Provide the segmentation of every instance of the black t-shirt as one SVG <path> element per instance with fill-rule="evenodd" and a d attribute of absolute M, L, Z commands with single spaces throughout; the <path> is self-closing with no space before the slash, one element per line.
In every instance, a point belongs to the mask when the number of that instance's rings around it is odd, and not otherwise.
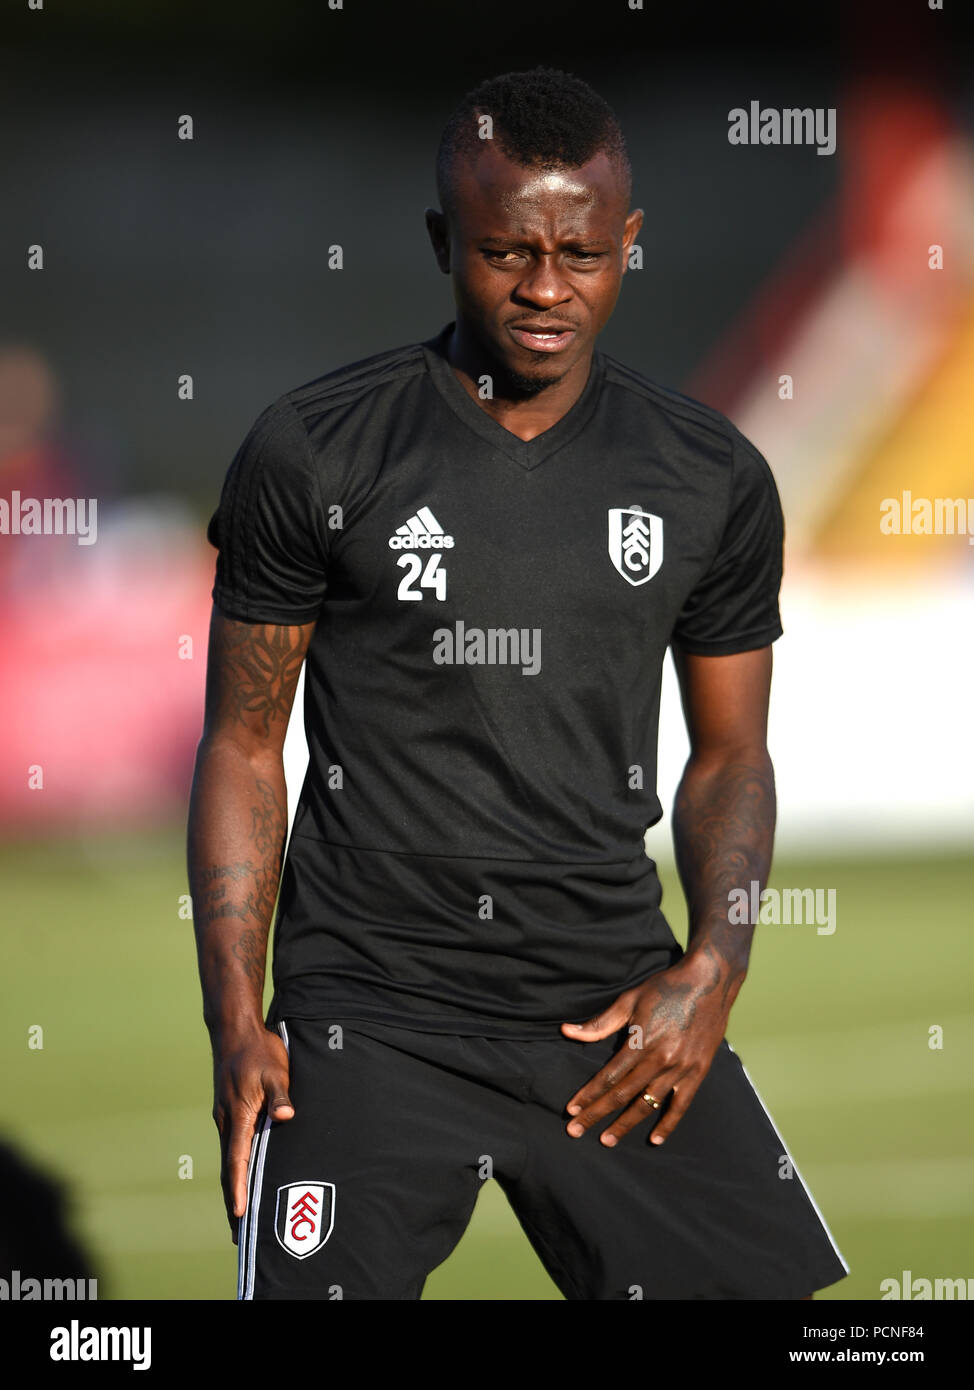
<path fill-rule="evenodd" d="M 587 385 L 573 407 L 549 430 L 525 443 L 494 421 L 463 389 L 444 355 L 451 324 L 434 340 L 379 354 L 284 393 L 258 417 L 230 466 L 207 536 L 218 549 L 213 599 L 226 614 L 244 621 L 316 625 L 307 656 L 304 714 L 310 757 L 282 875 L 273 954 L 274 1017 L 366 1017 L 444 1032 L 527 1037 L 549 1034 L 563 1021 L 583 1020 L 681 952 L 660 908 L 661 888 L 642 836 L 663 814 L 655 787 L 661 667 L 671 641 L 692 653 L 722 655 L 763 647 L 777 639 L 784 521 L 767 462 L 725 417 L 595 352 Z"/>

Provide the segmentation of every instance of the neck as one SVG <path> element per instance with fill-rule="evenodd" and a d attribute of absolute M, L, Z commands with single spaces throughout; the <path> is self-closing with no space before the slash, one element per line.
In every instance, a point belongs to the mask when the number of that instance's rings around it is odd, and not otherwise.
<path fill-rule="evenodd" d="M 540 391 L 531 391 L 527 385 L 512 378 L 486 354 L 485 350 L 459 319 L 446 344 L 446 356 L 457 378 L 471 397 L 486 413 L 520 439 L 527 442 L 552 427 L 570 410 L 585 389 L 591 367 L 591 352 L 573 364 L 565 375 Z M 485 398 L 482 391 L 481 379 L 486 375 L 491 378 L 492 395 Z"/>

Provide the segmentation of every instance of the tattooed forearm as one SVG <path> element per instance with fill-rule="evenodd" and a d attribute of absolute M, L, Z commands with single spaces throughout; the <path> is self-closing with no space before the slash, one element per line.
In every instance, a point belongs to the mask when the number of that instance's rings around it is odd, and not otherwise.
<path fill-rule="evenodd" d="M 233 944 L 231 948 L 233 955 L 242 965 L 246 974 L 259 989 L 263 988 L 266 954 L 266 936 L 259 934 L 251 928 L 243 932 Z"/>
<path fill-rule="evenodd" d="M 747 763 L 737 762 L 702 771 L 689 761 L 679 788 L 674 807 L 674 839 L 678 869 L 687 899 L 690 926 L 688 949 L 705 951 L 712 960 L 719 961 L 725 976 L 722 997 L 724 1002 L 746 972 L 754 923 L 735 923 L 729 919 L 733 890 L 745 890 L 749 902 L 752 882 L 757 881 L 762 889 L 770 869 L 776 812 L 774 777 L 770 758 L 765 755 Z"/>
<path fill-rule="evenodd" d="M 248 838 L 255 854 L 250 858 L 225 865 L 207 865 L 196 871 L 195 877 L 199 887 L 193 898 L 195 918 L 198 924 L 206 921 L 236 917 L 243 921 L 250 920 L 266 929 L 276 899 L 286 827 L 286 812 L 270 783 L 260 776 L 255 776 L 257 799 L 249 808 L 250 824 Z"/>
<path fill-rule="evenodd" d="M 252 822 L 251 837 L 258 855 L 264 856 L 278 844 L 283 826 L 284 816 L 273 789 L 267 781 L 259 777 L 255 781 L 260 802 L 251 808 Z"/>
<path fill-rule="evenodd" d="M 196 871 L 197 892 L 193 895 L 194 917 L 198 920 L 231 915 L 236 910 L 228 897 L 228 883 L 237 884 L 247 881 L 254 873 L 254 863 L 250 860 L 226 865 L 210 865 Z"/>
<path fill-rule="evenodd" d="M 224 878 L 229 878 L 238 882 L 248 874 L 253 872 L 253 865 L 249 860 L 245 862 L 219 866 L 214 866 L 201 870 L 199 877 L 202 884 L 207 885 Z"/>
<path fill-rule="evenodd" d="M 263 768 L 258 772 L 240 750 L 231 745 L 216 749 L 199 760 L 191 812 L 189 873 L 204 1003 L 204 1015 L 210 1027 L 225 1030 L 241 1019 L 255 1020 L 261 1014 L 268 936 L 278 889 L 287 824 L 283 770 L 277 787 Z M 238 855 L 222 863 L 204 862 L 207 854 L 233 848 Z"/>

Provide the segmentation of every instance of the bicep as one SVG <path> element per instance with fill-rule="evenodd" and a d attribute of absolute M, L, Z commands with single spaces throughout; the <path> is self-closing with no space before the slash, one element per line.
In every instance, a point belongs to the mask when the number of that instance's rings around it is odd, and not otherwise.
<path fill-rule="evenodd" d="M 762 750 L 766 748 L 768 711 L 772 670 L 772 649 L 770 645 L 755 650 L 720 656 L 703 656 L 687 652 L 675 641 L 671 647 L 693 756 L 698 758 L 721 757 L 745 750 Z"/>
<path fill-rule="evenodd" d="M 316 622 L 294 625 L 240 621 L 229 616 L 214 603 L 210 625 L 207 663 L 204 742 L 227 737 L 244 748 L 249 755 L 267 752 L 281 754 L 299 676 Z"/>

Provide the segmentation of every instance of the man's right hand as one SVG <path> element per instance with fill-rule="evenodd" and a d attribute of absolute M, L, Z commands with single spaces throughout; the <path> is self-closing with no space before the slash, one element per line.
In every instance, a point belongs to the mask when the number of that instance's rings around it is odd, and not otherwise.
<path fill-rule="evenodd" d="M 221 1153 L 221 1184 L 233 1242 L 237 1243 L 239 1218 L 245 1213 L 247 1196 L 247 1172 L 251 1148 L 259 1117 L 266 1111 L 274 1122 L 290 1120 L 295 1112 L 289 1096 L 289 1061 L 286 1048 L 279 1035 L 261 1026 L 260 1031 L 233 1042 L 214 1042 L 214 1094 L 213 1117 L 220 1135 Z"/>

